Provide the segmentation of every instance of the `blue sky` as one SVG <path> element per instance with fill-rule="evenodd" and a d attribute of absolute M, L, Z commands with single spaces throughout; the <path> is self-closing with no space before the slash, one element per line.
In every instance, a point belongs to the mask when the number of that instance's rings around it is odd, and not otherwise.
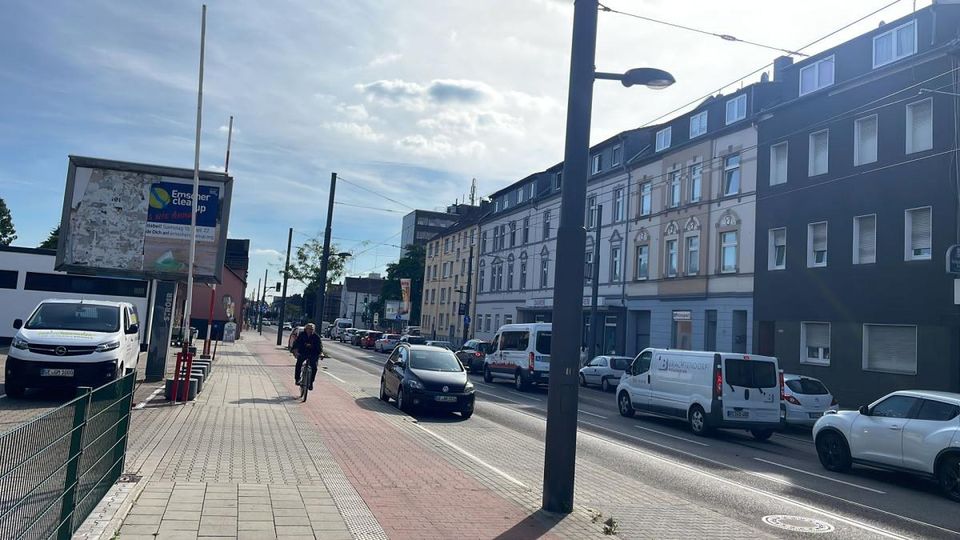
<path fill-rule="evenodd" d="M 399 205 L 344 183 L 338 185 L 333 235 L 340 249 L 364 254 L 349 262 L 350 275 L 380 270 L 397 258 L 401 217 L 412 207 L 436 210 L 462 198 L 475 177 L 482 196 L 561 160 L 572 0 L 285 0 L 274 2 L 211 0 L 208 11 L 201 167 L 212 170 L 223 166 L 228 116 L 236 116 L 230 171 L 236 180 L 229 235 L 251 239 L 252 287 L 266 267 L 275 276 L 282 263 L 287 227 L 295 227 L 294 245 L 322 232 L 330 172 L 403 203 Z M 19 237 L 15 245 L 36 246 L 59 220 L 68 154 L 192 168 L 199 36 L 200 1 L 102 0 L 6 0 L 0 43 L 0 193 L 11 209 Z M 597 69 L 615 71 L 646 65 L 669 69 L 679 82 L 666 91 L 626 90 L 615 84 L 598 84 L 595 92 L 593 141 L 636 126 L 773 60 L 774 52 L 601 13 Z M 884 4 L 887 0 L 783 2 L 754 0 L 689 2 L 609 0 L 612 7 L 794 49 Z M 909 12 L 913 2 L 905 1 L 817 46 L 824 48 Z"/>

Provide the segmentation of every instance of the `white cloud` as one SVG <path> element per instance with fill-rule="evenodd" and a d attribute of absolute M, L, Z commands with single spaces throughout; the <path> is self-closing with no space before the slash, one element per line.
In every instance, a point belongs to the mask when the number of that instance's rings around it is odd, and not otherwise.
<path fill-rule="evenodd" d="M 212 164 L 207 166 L 207 170 L 218 172 L 222 173 L 226 171 L 225 167 L 220 165 L 216 165 Z"/>
<path fill-rule="evenodd" d="M 369 62 L 368 67 L 377 67 L 397 62 L 404 56 L 398 53 L 387 53 L 379 55 Z"/>
<path fill-rule="evenodd" d="M 371 142 L 376 142 L 381 140 L 385 137 L 382 134 L 375 132 L 371 126 L 354 122 L 324 122 L 322 127 L 331 131 L 350 136 L 360 140 Z"/>
<path fill-rule="evenodd" d="M 428 138 L 423 135 L 417 134 L 404 137 L 394 143 L 400 149 L 409 151 L 416 155 L 427 157 L 444 158 L 457 156 L 472 157 L 479 157 L 483 155 L 486 149 L 484 143 L 474 140 L 458 143 L 453 141 L 445 135 L 435 135 Z"/>
<path fill-rule="evenodd" d="M 281 252 L 277 250 L 273 249 L 265 248 L 255 248 L 250 251 L 253 256 L 273 258 L 282 256 Z"/>
<path fill-rule="evenodd" d="M 338 113 L 339 112 L 348 119 L 352 121 L 364 121 L 370 118 L 370 115 L 365 106 L 362 104 L 349 105 L 342 103 L 337 106 Z"/>

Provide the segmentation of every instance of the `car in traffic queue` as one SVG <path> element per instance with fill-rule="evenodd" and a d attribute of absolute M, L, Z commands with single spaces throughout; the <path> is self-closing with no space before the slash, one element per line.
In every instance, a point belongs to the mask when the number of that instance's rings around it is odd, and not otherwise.
<path fill-rule="evenodd" d="M 845 472 L 855 464 L 896 471 L 906 472 L 936 480 L 945 497 L 960 502 L 960 394 L 936 391 L 906 390 L 891 393 L 870 404 L 851 411 L 827 411 L 813 426 L 813 436 L 819 460 L 825 469 L 836 472 Z"/>
<path fill-rule="evenodd" d="M 549 381 L 550 358 L 552 338 L 552 323 L 528 323 L 526 324 L 511 324 L 500 326 L 494 338 L 491 352 L 486 355 L 483 374 L 484 381 L 489 383 L 498 378 L 512 378 L 516 389 L 522 392 L 534 385 L 546 385 Z"/>
<path fill-rule="evenodd" d="M 363 336 L 360 342 L 360 347 L 363 349 L 373 349 L 375 343 L 384 333 L 377 331 L 367 331 Z"/>
<path fill-rule="evenodd" d="M 283 331 L 291 331 L 294 329 L 293 328 L 292 324 L 288 322 L 289 323 L 284 323 L 283 328 L 282 326 Z"/>
<path fill-rule="evenodd" d="M 438 340 L 427 340 L 425 344 L 429 346 L 439 347 L 447 349 L 451 351 L 455 351 L 454 347 L 450 341 Z"/>
<path fill-rule="evenodd" d="M 400 343 L 406 343 L 422 345 L 426 344 L 427 341 L 426 338 L 419 335 L 404 334 L 400 338 Z"/>
<path fill-rule="evenodd" d="M 459 412 L 462 418 L 466 419 L 473 415 L 475 403 L 475 389 L 462 365 L 453 352 L 444 348 L 406 343 L 400 343 L 390 355 L 384 365 L 381 375 L 379 397 L 384 402 L 394 399 L 399 409 L 407 413 L 417 409 L 429 409 Z"/>
<path fill-rule="evenodd" d="M 634 358 L 629 357 L 608 355 L 602 355 L 593 358 L 587 365 L 580 369 L 579 374 L 579 379 L 581 386 L 595 385 L 600 386 L 602 391 L 607 392 L 615 388 L 619 383 L 621 377 Z"/>
<path fill-rule="evenodd" d="M 457 356 L 470 373 L 477 372 L 482 372 L 486 355 L 491 349 L 491 344 L 487 341 L 476 339 L 471 339 L 464 343 L 462 347 L 455 352 Z"/>
<path fill-rule="evenodd" d="M 360 330 L 356 328 L 351 327 L 343 330 L 339 335 L 339 341 L 342 343 L 350 343 L 355 333 Z"/>
<path fill-rule="evenodd" d="M 296 326 L 290 333 L 288 337 L 287 347 L 289 351 L 293 352 L 293 347 L 296 340 L 299 335 L 304 331 L 305 327 L 303 326 Z"/>
<path fill-rule="evenodd" d="M 354 346 L 360 346 L 363 339 L 369 331 L 364 329 L 358 329 L 351 337 L 350 344 Z"/>
<path fill-rule="evenodd" d="M 795 374 L 782 374 L 782 405 L 786 424 L 791 425 L 812 427 L 819 418 L 828 410 L 838 411 L 838 402 L 827 388 L 819 379 Z"/>
<path fill-rule="evenodd" d="M 377 339 L 374 345 L 374 350 L 383 353 L 388 353 L 393 351 L 393 350 L 399 342 L 401 336 L 398 334 L 384 334 L 378 339 Z"/>

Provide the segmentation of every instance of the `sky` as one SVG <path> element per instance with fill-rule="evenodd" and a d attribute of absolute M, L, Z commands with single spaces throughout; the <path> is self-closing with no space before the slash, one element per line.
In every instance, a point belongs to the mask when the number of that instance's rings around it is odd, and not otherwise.
<path fill-rule="evenodd" d="M 251 239 L 250 291 L 266 270 L 272 284 L 282 267 L 288 227 L 294 228 L 294 247 L 323 233 L 331 171 L 339 173 L 332 233 L 337 249 L 355 254 L 346 267 L 349 276 L 381 271 L 400 256 L 401 219 L 411 208 L 439 209 L 465 198 L 475 177 L 481 197 L 562 160 L 573 0 L 210 0 L 208 4 L 200 163 L 203 169 L 223 171 L 229 116 L 235 116 L 229 172 L 235 180 L 228 236 Z M 134 0 L 4 0 L 0 42 L 0 194 L 12 211 L 20 246 L 37 246 L 59 222 L 69 154 L 193 168 L 201 2 Z M 783 53 L 660 25 L 618 14 L 599 13 L 596 66 L 599 71 L 621 72 L 634 67 L 658 67 L 672 72 L 678 83 L 660 92 L 599 80 L 595 86 L 591 140 L 597 143 L 623 130 L 636 128 L 681 105 L 719 90 Z M 688 0 L 604 0 L 612 8 L 790 50 L 801 47 L 891 2 L 887 0 Z M 815 53 L 931 3 L 904 0 L 803 52 Z"/>

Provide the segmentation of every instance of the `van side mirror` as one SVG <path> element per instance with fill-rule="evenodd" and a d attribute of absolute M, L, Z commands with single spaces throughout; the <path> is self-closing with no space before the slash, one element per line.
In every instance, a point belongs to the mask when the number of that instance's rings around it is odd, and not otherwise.
<path fill-rule="evenodd" d="M 867 405 L 863 405 L 859 407 L 859 412 L 861 415 L 870 416 L 870 411 L 868 406 Z"/>
<path fill-rule="evenodd" d="M 18 318 L 13 321 L 13 328 L 19 330 L 23 325 L 23 320 Z"/>
<path fill-rule="evenodd" d="M 130 325 L 126 332 L 128 334 L 137 334 L 139 331 L 139 325 L 135 323 Z"/>

